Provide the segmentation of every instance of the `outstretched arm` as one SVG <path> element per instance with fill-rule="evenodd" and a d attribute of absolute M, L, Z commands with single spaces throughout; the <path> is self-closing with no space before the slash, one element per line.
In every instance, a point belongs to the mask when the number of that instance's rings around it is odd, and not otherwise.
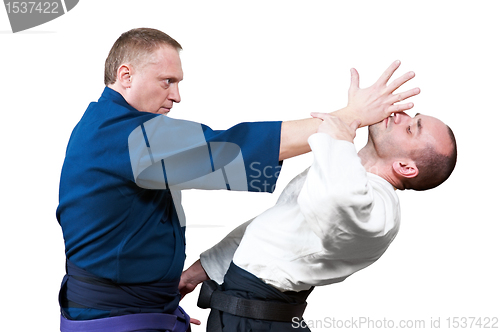
<path fill-rule="evenodd" d="M 348 94 L 348 104 L 345 108 L 329 113 L 349 124 L 356 120 L 361 123 L 361 127 L 370 125 L 381 121 L 395 112 L 402 112 L 411 109 L 414 103 L 395 104 L 420 93 L 420 89 L 416 88 L 400 93 L 395 93 L 396 90 L 416 75 L 412 72 L 408 72 L 388 85 L 389 80 L 400 65 L 400 61 L 395 61 L 372 86 L 364 89 L 359 89 L 359 75 L 355 68 L 351 69 L 351 83 Z M 290 121 L 283 122 L 281 131 L 280 160 L 289 158 L 311 151 L 307 141 L 308 137 L 317 131 L 322 120 L 313 118 Z"/>

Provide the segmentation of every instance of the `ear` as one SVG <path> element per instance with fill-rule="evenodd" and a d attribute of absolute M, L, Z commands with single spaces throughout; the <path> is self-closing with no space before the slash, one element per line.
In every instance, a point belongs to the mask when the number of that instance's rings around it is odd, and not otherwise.
<path fill-rule="evenodd" d="M 407 178 L 413 178 L 417 176 L 419 172 L 417 167 L 415 163 L 412 161 L 395 161 L 392 166 L 395 173 L 402 177 Z"/>
<path fill-rule="evenodd" d="M 132 72 L 133 70 L 130 64 L 123 64 L 118 68 L 117 73 L 117 83 L 124 89 L 130 88 L 131 87 L 132 77 Z"/>

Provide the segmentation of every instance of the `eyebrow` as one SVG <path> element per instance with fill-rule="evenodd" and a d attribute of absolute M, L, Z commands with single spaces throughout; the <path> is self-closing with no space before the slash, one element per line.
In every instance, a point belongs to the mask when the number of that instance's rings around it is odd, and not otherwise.
<path fill-rule="evenodd" d="M 422 128 L 423 128 L 421 123 L 421 119 L 420 117 L 417 121 L 417 136 L 420 135 Z"/>
<path fill-rule="evenodd" d="M 417 121 L 417 129 L 416 136 L 420 135 L 422 128 L 423 128 L 421 123 L 421 119 L 420 117 Z M 415 118 L 420 115 L 420 113 L 416 113 L 414 117 Z"/>

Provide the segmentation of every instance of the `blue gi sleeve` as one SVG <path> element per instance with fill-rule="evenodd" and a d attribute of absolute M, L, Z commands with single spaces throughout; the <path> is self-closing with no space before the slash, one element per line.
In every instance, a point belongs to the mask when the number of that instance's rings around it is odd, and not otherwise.
<path fill-rule="evenodd" d="M 242 191 L 273 192 L 281 167 L 279 156 L 281 122 L 267 122 L 241 123 L 227 130 L 213 130 L 207 126 L 189 121 L 174 119 L 164 116 L 158 116 L 137 127 L 129 136 L 128 141 L 130 159 L 136 184 L 140 187 L 148 189 L 168 189 L 172 190 L 195 189 L 209 190 L 222 189 Z"/>

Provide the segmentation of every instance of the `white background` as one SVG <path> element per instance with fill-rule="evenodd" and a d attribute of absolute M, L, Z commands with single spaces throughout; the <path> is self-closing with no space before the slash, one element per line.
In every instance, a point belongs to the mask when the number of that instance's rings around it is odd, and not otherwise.
<path fill-rule="evenodd" d="M 412 99 L 416 105 L 410 114 L 417 112 L 438 117 L 455 129 L 459 150 L 458 164 L 451 178 L 441 187 L 425 193 L 399 192 L 402 208 L 402 225 L 398 237 L 380 260 L 342 283 L 318 288 L 311 294 L 305 316 L 314 331 L 331 331 L 317 321 L 358 319 L 362 317 L 375 321 L 425 320 L 425 331 L 430 329 L 430 320 L 441 319 L 441 329 L 446 330 L 448 317 L 499 317 L 499 248 L 498 185 L 499 59 L 498 37 L 500 28 L 496 1 L 342 1 L 239 1 L 164 1 L 82 0 L 74 9 L 58 19 L 21 33 L 12 34 L 5 10 L 0 9 L 0 59 L 1 157 L 2 195 L 0 211 L 1 298 L 0 329 L 12 331 L 58 331 L 59 316 L 57 296 L 64 269 L 64 242 L 55 215 L 58 199 L 59 176 L 70 133 L 90 102 L 98 99 L 102 91 L 104 61 L 111 46 L 122 32 L 138 27 L 154 27 L 166 32 L 180 42 L 184 49 L 181 54 L 185 76 L 181 86 L 182 102 L 174 107 L 170 116 L 198 121 L 217 129 L 224 129 L 242 121 L 299 119 L 308 117 L 311 111 L 332 111 L 346 106 L 351 66 L 359 70 L 362 88 L 371 85 L 393 60 L 400 59 L 403 63 L 396 76 L 413 69 L 417 75 L 406 88 L 421 87 L 422 94 Z M 186 267 L 195 261 L 200 253 L 215 243 L 234 227 L 272 206 L 288 181 L 311 163 L 311 154 L 286 161 L 275 194 L 261 194 L 189 191 L 183 196 L 188 222 Z M 196 308 L 196 291 L 180 303 L 194 317 L 205 320 L 209 312 Z M 359 150 L 366 142 L 366 129 L 361 129 L 355 142 Z M 204 325 L 192 331 L 205 331 Z"/>

